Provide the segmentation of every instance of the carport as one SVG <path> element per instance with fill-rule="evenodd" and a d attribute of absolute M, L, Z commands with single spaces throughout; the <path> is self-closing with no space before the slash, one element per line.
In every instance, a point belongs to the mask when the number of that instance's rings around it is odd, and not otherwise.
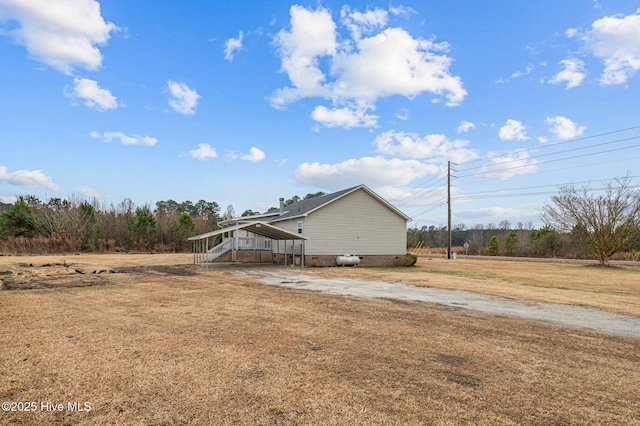
<path fill-rule="evenodd" d="M 231 261 L 237 261 L 238 251 L 249 250 L 269 250 L 272 254 L 271 259 L 273 263 L 273 240 L 279 245 L 280 241 L 284 241 L 284 261 L 287 266 L 287 241 L 301 240 L 300 261 L 300 266 L 304 268 L 304 254 L 306 237 L 260 221 L 254 221 L 220 229 L 188 238 L 193 244 L 194 263 L 208 270 L 208 265 L 226 253 L 231 252 Z M 239 230 L 244 230 L 258 237 L 239 237 Z M 295 265 L 295 258 L 297 254 L 292 251 L 292 265 Z M 219 236 L 223 240 L 220 244 L 214 245 Z"/>

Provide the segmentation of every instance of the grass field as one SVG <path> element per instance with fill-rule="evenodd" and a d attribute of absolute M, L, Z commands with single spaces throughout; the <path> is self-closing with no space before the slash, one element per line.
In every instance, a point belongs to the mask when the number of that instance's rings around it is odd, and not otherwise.
<path fill-rule="evenodd" d="M 190 255 L 85 255 L 80 256 L 0 257 L 0 277 L 6 290 L 0 292 L 0 400 L 36 404 L 36 412 L 0 412 L 0 424 L 134 424 L 157 425 L 190 424 L 541 424 L 640 424 L 640 339 L 601 334 L 590 331 L 425 304 L 349 298 L 261 285 L 254 279 L 192 268 Z M 640 309 L 640 270 L 632 268 L 604 269 L 576 265 L 470 260 L 421 259 L 417 268 L 333 268 L 308 270 L 304 273 L 363 277 L 474 291 L 532 300 L 584 304 L 638 316 Z M 89 403 L 91 411 L 71 412 L 67 402 Z M 55 404 L 63 404 L 63 411 L 50 411 Z"/>

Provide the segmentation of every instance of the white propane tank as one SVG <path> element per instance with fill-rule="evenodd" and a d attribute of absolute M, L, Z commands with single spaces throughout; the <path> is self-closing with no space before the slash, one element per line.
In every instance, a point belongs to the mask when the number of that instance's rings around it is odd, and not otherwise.
<path fill-rule="evenodd" d="M 354 266 L 359 264 L 361 259 L 357 256 L 353 256 L 349 254 L 344 254 L 346 255 L 338 256 L 336 259 L 336 265 L 339 266 Z"/>

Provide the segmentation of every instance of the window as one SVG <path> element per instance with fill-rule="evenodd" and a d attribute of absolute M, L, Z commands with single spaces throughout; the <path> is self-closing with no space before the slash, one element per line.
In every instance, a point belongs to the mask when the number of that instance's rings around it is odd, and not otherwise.
<path fill-rule="evenodd" d="M 302 234 L 303 232 L 303 221 L 298 221 L 297 224 L 297 232 L 298 234 Z"/>

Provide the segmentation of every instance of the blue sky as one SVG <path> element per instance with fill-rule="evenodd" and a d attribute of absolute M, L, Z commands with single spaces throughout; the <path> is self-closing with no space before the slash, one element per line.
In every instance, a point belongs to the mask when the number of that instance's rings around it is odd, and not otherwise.
<path fill-rule="evenodd" d="M 184 1 L 0 0 L 0 200 L 11 202 L 18 194 L 32 194 L 44 199 L 74 195 L 116 204 L 128 197 L 139 205 L 168 199 L 217 201 L 223 210 L 231 203 L 238 214 L 247 209 L 262 211 L 277 204 L 278 198 L 320 191 L 329 192 L 364 183 L 412 217 L 416 225 L 446 225 L 446 161 L 456 162 L 452 187 L 454 224 L 539 222 L 539 210 L 561 183 L 584 182 L 597 189 L 603 181 L 627 174 L 638 175 L 640 124 L 640 1 L 426 1 L 380 2 Z"/>

